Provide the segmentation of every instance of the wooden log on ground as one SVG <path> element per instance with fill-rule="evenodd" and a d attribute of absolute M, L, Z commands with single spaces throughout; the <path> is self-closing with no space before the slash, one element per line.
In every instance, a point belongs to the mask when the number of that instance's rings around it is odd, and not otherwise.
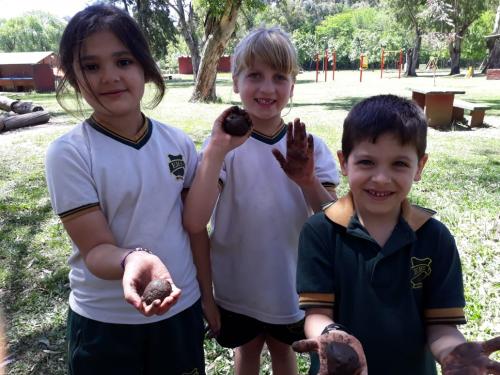
<path fill-rule="evenodd" d="M 22 101 L 18 99 L 11 99 L 4 96 L 0 96 L 0 109 L 7 111 L 12 111 L 19 114 L 23 114 L 33 112 L 39 111 L 43 111 L 43 107 L 37 105 L 33 105 L 32 101 Z"/>
<path fill-rule="evenodd" d="M 4 122 L 4 119 L 8 117 L 6 114 L 0 114 L 0 132 L 2 132 L 3 131 L 5 126 L 3 120 Z"/>
<path fill-rule="evenodd" d="M 12 116 L 0 117 L 0 128 L 4 131 L 11 130 L 28 126 L 37 125 L 47 123 L 50 119 L 50 113 L 47 111 L 37 111 L 29 113 L 16 115 Z"/>

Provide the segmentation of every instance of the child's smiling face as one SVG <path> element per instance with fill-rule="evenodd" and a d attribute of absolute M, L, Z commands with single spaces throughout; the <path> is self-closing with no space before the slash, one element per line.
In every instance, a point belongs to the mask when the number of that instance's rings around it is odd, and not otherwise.
<path fill-rule="evenodd" d="M 88 36 L 82 44 L 80 55 L 80 61 L 77 61 L 78 53 L 75 54 L 74 68 L 79 88 L 84 98 L 95 111 L 94 115 L 98 118 L 102 116 L 125 116 L 133 112 L 140 111 L 140 102 L 144 92 L 145 79 L 143 69 L 127 47 L 110 31 L 99 31 Z"/>
<path fill-rule="evenodd" d="M 427 155 L 418 160 L 416 147 L 411 144 L 401 144 L 400 140 L 392 134 L 388 133 L 379 136 L 375 143 L 365 140 L 356 144 L 346 160 L 340 150 L 338 154 L 342 172 L 348 179 L 357 212 L 362 216 L 376 216 L 383 220 L 383 218 L 393 219 L 399 215 L 401 203 L 407 196 L 411 189 L 413 182 L 420 180 L 422 171 L 427 160 Z"/>
<path fill-rule="evenodd" d="M 287 104 L 293 93 L 294 84 L 294 80 L 291 74 L 282 73 L 274 69 L 268 65 L 255 60 L 251 66 L 242 70 L 237 77 L 233 78 L 234 92 L 239 93 L 246 111 L 248 112 L 258 129 L 259 124 L 269 122 L 276 125 L 276 119 L 281 119 L 281 111 Z"/>

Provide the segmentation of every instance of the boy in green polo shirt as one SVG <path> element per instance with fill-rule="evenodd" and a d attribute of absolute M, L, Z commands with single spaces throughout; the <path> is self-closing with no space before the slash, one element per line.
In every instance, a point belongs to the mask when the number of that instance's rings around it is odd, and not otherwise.
<path fill-rule="evenodd" d="M 348 342 L 359 355 L 363 375 L 368 369 L 370 375 L 424 375 L 436 374 L 435 359 L 441 364 L 444 374 L 487 374 L 486 369 L 500 373 L 500 364 L 489 360 L 488 355 L 499 348 L 498 340 L 484 343 L 467 343 L 455 324 L 465 324 L 464 309 L 465 304 L 460 260 L 454 239 L 444 224 L 431 217 L 436 212 L 410 204 L 407 199 L 413 182 L 419 180 L 428 157 L 425 152 L 427 127 L 425 115 L 414 102 L 392 95 L 379 95 L 364 100 L 353 107 L 344 122 L 342 148 L 338 153 L 342 173 L 348 178 L 350 193 L 309 219 L 304 226 L 300 236 L 297 284 L 301 308 L 306 311 L 305 332 L 308 339 L 293 344 L 297 351 L 319 350 L 322 369 L 319 373 L 325 373 L 325 353 L 327 344 L 332 341 Z"/>

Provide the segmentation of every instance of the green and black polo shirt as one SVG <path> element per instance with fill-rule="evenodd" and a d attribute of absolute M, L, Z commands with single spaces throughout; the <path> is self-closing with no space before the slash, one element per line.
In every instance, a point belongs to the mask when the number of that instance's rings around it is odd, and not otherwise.
<path fill-rule="evenodd" d="M 370 375 L 387 375 L 436 374 L 435 361 L 426 344 L 425 326 L 431 324 L 465 324 L 463 309 L 465 305 L 460 260 L 453 236 L 443 224 L 432 217 L 433 211 L 411 205 L 405 201 L 402 205 L 402 213 L 399 220 L 386 244 L 381 248 L 360 223 L 355 212 L 351 194 L 349 194 L 321 213 L 317 213 L 306 222 L 300 235 L 297 283 L 301 309 L 332 307 L 334 314 L 334 320 L 346 326 L 362 343 L 366 356 Z"/>

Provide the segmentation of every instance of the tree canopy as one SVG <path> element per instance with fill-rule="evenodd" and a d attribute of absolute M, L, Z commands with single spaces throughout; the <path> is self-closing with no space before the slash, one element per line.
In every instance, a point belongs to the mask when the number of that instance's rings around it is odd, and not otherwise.
<path fill-rule="evenodd" d="M 252 28 L 263 25 L 270 26 L 278 25 L 290 34 L 296 46 L 300 64 L 303 69 L 313 69 L 316 52 L 322 55 L 325 49 L 337 51 L 337 68 L 358 68 L 360 53 L 368 55 L 370 67 L 379 65 L 381 48 L 391 52 L 403 49 L 406 53 L 407 73 L 412 76 L 419 64 L 427 62 L 430 56 L 437 56 L 443 61 L 451 61 L 450 72 L 456 73 L 460 65 L 478 64 L 488 56 L 485 36 L 490 34 L 498 0 L 347 0 L 340 1 L 325 0 L 104 0 L 126 9 L 135 18 L 149 40 L 155 59 L 164 67 L 167 60 L 171 69 L 177 67 L 177 56 L 181 54 L 191 54 L 196 86 L 192 98 L 205 101 L 217 100 L 215 92 L 216 65 L 221 54 L 231 54 L 236 43 Z M 31 12 L 19 17 L 0 21 L 0 52 L 19 51 L 56 50 L 66 22 L 45 12 Z"/>
<path fill-rule="evenodd" d="M 65 22 L 49 13 L 37 11 L 33 11 L 17 17 L 6 20 L 0 20 L 0 51 L 7 52 L 51 51 L 57 51 L 60 39 L 65 26 Z"/>

